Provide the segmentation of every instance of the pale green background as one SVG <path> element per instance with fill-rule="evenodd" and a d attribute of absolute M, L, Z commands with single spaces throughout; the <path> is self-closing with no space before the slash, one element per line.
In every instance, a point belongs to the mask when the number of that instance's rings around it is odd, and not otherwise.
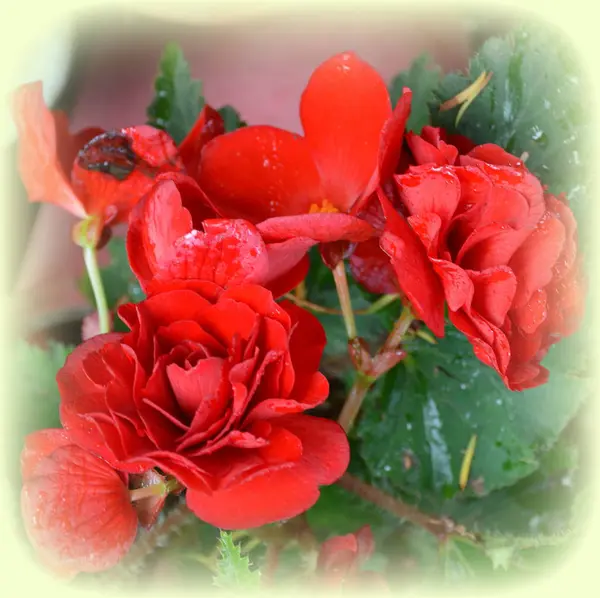
<path fill-rule="evenodd" d="M 151 2 L 147 0 L 128 0 L 116 4 L 115 11 L 122 9 L 124 4 L 173 18 L 214 20 L 243 19 L 252 16 L 302 8 L 318 17 L 319 11 L 358 11 L 367 15 L 375 9 L 435 14 L 436 8 L 446 10 L 456 8 L 455 3 L 396 0 L 366 0 L 362 2 L 322 0 L 274 0 L 263 2 L 259 0 L 212 0 L 173 4 Z M 0 89 L 4 97 L 19 79 L 18 74 L 34 42 L 46 36 L 70 17 L 74 8 L 82 10 L 88 5 L 111 7 L 112 2 L 97 3 L 86 0 L 54 0 L 50 2 L 13 0 L 7 8 L 3 8 L 0 19 L 2 30 L 0 41 L 2 51 Z M 15 510 L 9 502 L 8 492 L 1 492 L 8 482 L 3 472 L 0 487 L 0 584 L 2 596 L 39 597 L 94 595 L 108 596 L 108 592 L 102 589 L 82 591 L 53 580 L 32 562 L 23 544 L 16 536 L 17 525 L 7 515 Z M 595 116 L 599 111 L 600 85 L 600 35 L 597 3 L 583 0 L 562 0 L 552 3 L 541 0 L 527 0 L 527 11 L 561 28 L 572 41 L 590 75 L 594 96 L 595 110 L 593 126 L 598 140 L 598 122 Z M 530 585 L 516 587 L 510 591 L 510 597 L 561 596 L 578 597 L 594 595 L 598 587 L 598 549 L 600 534 L 599 510 L 592 514 L 585 536 L 560 569 Z M 11 365 L 11 332 L 15 324 L 5 283 L 3 284 L 0 308 L 1 326 L 0 358 L 1 380 L 6 381 Z M 491 17 L 496 10 L 507 10 L 516 15 L 523 12 L 522 1 L 479 0 L 459 4 Z M 8 438 L 11 432 L 11 415 L 18 406 L 11 404 L 11 389 L 4 383 L 2 387 L 1 438 Z M 2 216 L 0 240 L 0 280 L 5 281 L 6 256 L 10 255 L 10 223 Z M 215 591 L 209 587 L 157 588 L 156 595 L 178 595 L 211 596 Z M 497 595 L 488 586 L 473 589 L 442 592 L 435 595 L 486 596 Z M 4 159 L 0 164 L 3 177 L 1 209 L 5 209 L 11 198 L 6 163 Z M 3 102 L 0 123 L 0 139 L 6 132 L 7 113 Z M 600 476 L 594 474 L 595 504 L 599 504 L 598 483 Z M 415 591 L 401 591 L 401 596 L 413 596 Z M 17 455 L 3 455 L 5 464 L 7 458 L 17 459 Z M 588 217 L 598 218 L 598 209 Z M 596 419 L 600 422 L 596 403 Z M 594 440 L 598 450 L 598 434 Z M 505 597 L 506 589 L 499 596 Z M 597 246 L 593 254 L 598 255 Z"/>

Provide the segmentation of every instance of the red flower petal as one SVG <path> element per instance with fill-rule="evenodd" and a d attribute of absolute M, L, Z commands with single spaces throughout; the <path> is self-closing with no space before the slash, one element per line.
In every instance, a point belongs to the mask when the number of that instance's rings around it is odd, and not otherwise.
<path fill-rule="evenodd" d="M 277 427 L 286 429 L 301 440 L 303 452 L 301 459 L 284 468 L 262 470 L 253 476 L 242 477 L 241 482 L 209 494 L 188 490 L 187 501 L 189 508 L 201 519 L 212 525 L 225 529 L 244 529 L 256 527 L 298 515 L 312 506 L 319 497 L 318 485 L 334 483 L 344 472 L 349 462 L 349 447 L 344 432 L 338 424 L 330 420 L 302 415 L 293 415 L 276 419 Z"/>
<path fill-rule="evenodd" d="M 465 164 L 471 163 L 472 159 L 478 160 L 490 164 L 501 166 L 508 166 L 520 168 L 524 168 L 524 164 L 521 159 L 507 152 L 499 146 L 494 144 L 483 144 L 473 148 L 463 160 Z"/>
<path fill-rule="evenodd" d="M 207 220 L 203 222 L 204 232 L 193 230 L 192 218 L 182 204 L 178 190 L 173 181 L 165 180 L 158 183 L 134 211 L 131 216 L 127 245 L 131 267 L 146 292 L 151 281 L 198 280 L 213 282 L 221 286 L 240 284 L 245 281 L 262 281 L 267 277 L 268 259 L 264 243 L 260 235 L 251 224 L 242 220 Z"/>
<path fill-rule="evenodd" d="M 548 318 L 548 309 L 547 294 L 544 289 L 539 289 L 532 294 L 528 302 L 524 306 L 511 310 L 511 318 L 514 324 L 525 334 L 532 334 L 536 332 L 541 324 Z M 515 280 L 515 289 L 516 287 L 516 278 Z"/>
<path fill-rule="evenodd" d="M 382 128 L 392 112 L 388 90 L 384 81 L 374 68 L 350 52 L 345 52 L 332 57 L 317 67 L 311 76 L 301 98 L 300 113 L 306 139 L 311 149 L 320 174 L 326 198 L 340 210 L 346 212 L 364 193 L 370 180 L 377 168 Z"/>
<path fill-rule="evenodd" d="M 327 342 L 326 335 L 323 327 L 317 317 L 289 301 L 284 301 L 279 304 L 291 318 L 291 330 L 289 340 L 289 350 L 291 359 L 298 378 L 301 383 L 304 377 L 316 372 L 319 368 L 322 355 Z"/>
<path fill-rule="evenodd" d="M 457 148 L 444 142 L 440 137 L 440 129 L 432 127 L 424 126 L 420 136 L 411 132 L 407 133 L 406 140 L 416 163 L 420 165 L 429 164 L 434 164 L 439 166 L 450 165 L 454 164 L 458 156 L 458 152 Z"/>
<path fill-rule="evenodd" d="M 65 154 L 74 155 L 73 148 L 76 140 L 69 134 L 66 118 L 62 115 L 52 113 L 46 106 L 43 98 L 41 81 L 19 87 L 15 95 L 13 115 L 19 134 L 19 171 L 30 201 L 53 203 L 81 218 L 86 217 L 86 209 L 71 186 L 69 172 L 64 170 L 60 157 Z"/>
<path fill-rule="evenodd" d="M 244 218 L 254 223 L 275 216 L 283 216 L 308 213 L 311 204 L 320 202 L 323 198 L 320 179 L 308 145 L 304 138 L 281 129 L 269 126 L 248 126 L 215 138 L 204 147 L 201 155 L 198 179 L 200 186 L 223 215 L 234 218 Z"/>
<path fill-rule="evenodd" d="M 177 402 L 183 411 L 190 419 L 199 417 L 199 421 L 195 422 L 198 426 L 206 428 L 220 417 L 225 409 L 229 390 L 227 377 L 228 369 L 224 360 L 216 357 L 208 357 L 200 361 L 194 366 L 190 368 L 183 368 L 175 364 L 169 364 L 166 368 L 166 372 Z"/>
<path fill-rule="evenodd" d="M 298 477 L 312 475 L 318 485 L 328 485 L 333 483 L 341 477 L 348 467 L 350 456 L 350 450 L 346 434 L 338 423 L 328 419 L 302 414 L 286 415 L 276 420 L 278 426 L 286 428 L 302 441 L 303 451 L 302 458 L 298 465 L 297 472 Z"/>
<path fill-rule="evenodd" d="M 21 503 L 26 530 L 30 539 L 43 556 L 45 561 L 62 569 L 87 572 L 95 572 L 105 570 L 115 565 L 128 551 L 135 539 L 137 527 L 137 515 L 129 500 L 129 493 L 118 474 L 108 464 L 75 445 L 70 445 L 57 449 L 38 463 L 33 476 L 29 478 L 23 486 Z"/>
<path fill-rule="evenodd" d="M 435 259 L 431 260 L 434 269 L 442 283 L 446 300 L 451 311 L 456 311 L 466 305 L 470 305 L 473 295 L 474 289 L 473 284 L 467 272 L 460 267 L 447 260 Z"/>
<path fill-rule="evenodd" d="M 504 265 L 479 272 L 469 271 L 469 275 L 474 285 L 474 294 L 471 306 L 488 321 L 498 327 L 502 327 L 509 309 L 513 302 L 517 285 L 517 280 L 512 270 Z"/>
<path fill-rule="evenodd" d="M 107 209 L 116 209 L 116 221 L 126 220 L 131 209 L 152 186 L 156 177 L 161 173 L 182 171 L 183 166 L 174 143 L 166 132 L 145 125 L 105 133 L 96 137 L 81 150 L 71 172 L 71 178 L 74 189 L 85 205 L 87 214 L 105 215 Z"/>
<path fill-rule="evenodd" d="M 565 241 L 566 234 L 564 225 L 556 216 L 547 212 L 535 229 L 527 238 L 515 253 L 509 263 L 510 268 L 514 271 L 518 284 L 514 302 L 514 307 L 520 307 L 527 303 L 535 291 L 546 286 L 552 279 L 554 266 L 561 254 Z"/>
<path fill-rule="evenodd" d="M 185 166 L 187 173 L 195 178 L 198 174 L 198 170 L 200 162 L 200 155 L 203 148 L 209 141 L 218 136 L 225 133 L 225 128 L 223 120 L 220 114 L 209 105 L 205 105 L 198 117 L 194 125 L 179 146 L 179 154 Z"/>
<path fill-rule="evenodd" d="M 21 467 L 22 479 L 26 480 L 32 476 L 38 464 L 48 455 L 58 448 L 73 443 L 66 431 L 62 429 L 44 429 L 29 434 L 25 439 L 25 443 L 21 455 Z"/>
<path fill-rule="evenodd" d="M 341 536 L 335 536 L 323 542 L 320 549 L 317 562 L 317 569 L 324 573 L 329 573 L 330 581 L 336 580 L 341 582 L 346 576 L 355 572 L 357 568 L 358 542 L 355 534 L 349 534 Z"/>
<path fill-rule="evenodd" d="M 119 342 L 124 335 L 118 333 L 110 333 L 95 336 L 76 347 L 68 356 L 63 367 L 57 373 L 57 384 L 61 396 L 60 411 L 60 418 L 65 430 L 74 441 L 110 462 L 114 462 L 116 458 L 113 449 L 120 444 L 116 430 L 107 415 L 106 397 L 107 389 L 105 385 L 98 382 L 97 375 L 105 376 L 107 368 L 99 355 L 100 351 L 105 348 L 120 350 Z M 108 445 L 103 430 L 115 441 Z M 85 417 L 88 414 L 100 414 L 99 419 Z M 92 359 L 86 368 L 85 364 L 88 359 Z M 134 408 L 132 403 L 130 408 Z"/>
<path fill-rule="evenodd" d="M 285 469 L 268 470 L 237 485 L 209 494 L 192 489 L 188 489 L 186 496 L 188 507 L 203 521 L 221 529 L 249 529 L 296 516 L 314 505 L 320 495 L 313 477 L 299 477 L 293 465 Z"/>
<path fill-rule="evenodd" d="M 398 279 L 398 283 L 403 292 L 409 300 L 417 316 L 424 321 L 431 330 L 439 337 L 444 336 L 444 293 L 439 280 L 428 258 L 425 248 L 407 222 L 394 209 L 383 193 L 379 192 L 379 196 L 386 218 L 386 229 L 380 240 L 381 247 L 390 258 Z"/>
<path fill-rule="evenodd" d="M 527 363 L 515 363 L 509 370 L 507 374 L 507 384 L 510 389 L 514 391 L 522 391 L 545 384 L 549 378 L 549 371 L 544 367 L 537 364 Z"/>
<path fill-rule="evenodd" d="M 401 199 L 411 215 L 423 215 L 429 213 L 433 213 L 439 216 L 442 222 L 442 229 L 446 228 L 456 209 L 460 198 L 460 182 L 450 167 L 445 166 L 439 167 L 423 166 L 413 168 L 410 173 L 395 177 L 398 190 Z"/>
<path fill-rule="evenodd" d="M 191 215 L 187 210 L 183 208 L 178 188 L 173 181 L 165 180 L 157 183 L 146 197 L 135 208 L 131 214 L 127 238 L 127 249 L 130 266 L 143 287 L 160 272 L 162 263 L 167 263 L 174 258 L 174 246 L 176 241 L 192 231 L 193 227 Z"/>
<path fill-rule="evenodd" d="M 368 292 L 379 294 L 391 294 L 398 293 L 399 288 L 395 272 L 391 266 L 389 257 L 384 253 L 380 247 L 380 240 L 377 238 L 373 238 L 358 244 L 349 259 L 350 268 L 353 276 Z"/>
<path fill-rule="evenodd" d="M 308 214 L 270 218 L 260 223 L 256 226 L 267 242 L 280 241 L 296 237 L 308 238 L 320 243 L 327 243 L 340 240 L 345 240 L 355 242 L 364 241 L 370 238 L 375 232 L 372 226 L 365 221 L 349 214 L 337 213 L 314 213 Z"/>
<path fill-rule="evenodd" d="M 274 297 L 279 297 L 297 287 L 307 276 L 310 266 L 310 261 L 307 254 L 308 249 L 316 243 L 313 239 L 297 237 L 283 242 L 267 244 L 267 252 L 269 260 L 268 278 L 261 283 L 270 290 Z"/>
<path fill-rule="evenodd" d="M 411 111 L 412 91 L 405 87 L 397 103 L 391 116 L 383 126 L 381 133 L 381 143 L 379 153 L 379 180 L 384 183 L 390 179 L 396 170 L 399 163 L 403 144 L 406 125 Z"/>

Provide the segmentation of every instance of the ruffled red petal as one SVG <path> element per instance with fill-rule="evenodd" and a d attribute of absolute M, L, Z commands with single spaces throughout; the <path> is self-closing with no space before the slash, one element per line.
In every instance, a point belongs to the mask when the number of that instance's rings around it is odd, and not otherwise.
<path fill-rule="evenodd" d="M 127 241 L 127 246 L 130 263 L 144 290 L 148 291 L 151 285 L 154 293 L 164 283 L 173 280 L 199 280 L 213 282 L 222 287 L 253 281 L 262 281 L 267 278 L 269 261 L 265 245 L 260 235 L 253 225 L 242 220 L 205 220 L 203 224 L 204 232 L 194 229 L 191 215 L 184 207 L 177 187 L 172 180 L 161 180 L 132 213 Z M 200 197 L 202 192 L 197 188 Z"/>
<path fill-rule="evenodd" d="M 406 220 L 396 212 L 382 192 L 378 191 L 379 197 L 386 219 L 386 228 L 380 240 L 381 248 L 389 256 L 397 277 L 398 283 L 402 291 L 409 300 L 416 315 L 439 337 L 444 336 L 444 292 L 439 279 L 433 269 L 424 246 Z"/>
<path fill-rule="evenodd" d="M 349 463 L 349 444 L 343 431 L 337 423 L 326 419 L 302 415 L 290 415 L 273 420 L 276 426 L 291 433 L 302 442 L 302 455 L 300 459 L 277 467 L 264 469 L 252 476 L 242 477 L 239 482 L 210 494 L 191 490 L 187 491 L 187 502 L 190 509 L 201 519 L 221 529 L 246 529 L 256 527 L 298 515 L 312 506 L 319 497 L 318 486 L 332 483 L 341 477 Z"/>

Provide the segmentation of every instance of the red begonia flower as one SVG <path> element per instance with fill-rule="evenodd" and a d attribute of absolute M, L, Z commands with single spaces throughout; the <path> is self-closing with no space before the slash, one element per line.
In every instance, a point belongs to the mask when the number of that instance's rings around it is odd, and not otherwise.
<path fill-rule="evenodd" d="M 265 243 L 261 234 L 254 225 L 244 220 L 218 219 L 216 211 L 193 179 L 181 174 L 160 176 L 155 186 L 137 205 L 131 214 L 127 239 L 127 247 L 130 265 L 145 292 L 151 294 L 167 289 L 181 288 L 200 280 L 213 282 L 222 287 L 251 282 L 268 287 L 279 295 L 295 287 L 306 275 L 308 266 L 306 252 L 315 243 L 314 239 L 298 237 L 280 242 Z"/>
<path fill-rule="evenodd" d="M 191 288 L 158 292 L 138 304 L 126 304 L 118 310 L 130 333 L 98 335 L 73 350 L 57 377 L 61 398 L 60 414 L 63 425 L 75 442 L 102 457 L 115 468 L 130 473 L 141 473 L 154 467 L 174 476 L 187 490 L 188 505 L 201 519 L 221 528 L 248 528 L 291 517 L 311 507 L 319 496 L 318 486 L 332 483 L 347 469 L 350 451 L 344 432 L 336 422 L 300 414 L 322 403 L 328 395 L 328 381 L 317 370 L 326 339 L 317 318 L 289 303 L 275 304 L 270 292 L 258 285 L 242 284 L 224 289 L 211 280 L 200 280 Z"/>
<path fill-rule="evenodd" d="M 102 571 L 115 565 L 128 551 L 135 539 L 138 519 L 129 497 L 129 491 L 119 474 L 107 463 L 75 444 L 64 430 L 42 430 L 27 437 L 22 456 L 23 483 L 21 505 L 27 535 L 47 565 L 64 574 Z"/>
<path fill-rule="evenodd" d="M 429 164 L 441 166 L 455 163 L 458 155 L 471 151 L 475 146 L 471 141 L 460 135 L 449 135 L 442 129 L 429 126 L 424 126 L 419 136 L 412 132 L 405 133 L 405 127 L 410 113 L 412 94 L 409 88 L 404 88 L 393 114 L 384 127 L 380 155 L 378 178 L 372 185 L 374 190 L 378 185 L 399 210 L 403 207 L 398 204 L 396 191 L 392 178 L 395 173 L 405 173 L 411 166 Z M 350 267 L 355 279 L 370 292 L 381 294 L 398 292 L 396 278 L 388 260 L 380 248 L 377 239 L 373 238 L 357 245 L 350 256 Z M 370 223 L 380 236 L 383 230 L 383 214 L 377 194 L 373 193 L 355 204 L 353 213 Z"/>
<path fill-rule="evenodd" d="M 217 137 L 205 146 L 201 156 L 198 176 L 201 187 L 226 216 L 246 219 L 258 225 L 266 240 L 282 240 L 296 236 L 309 237 L 323 243 L 344 240 L 354 242 L 367 240 L 374 233 L 370 225 L 349 213 L 356 202 L 373 190 L 373 181 L 377 181 L 382 141 L 382 130 L 392 115 L 389 95 L 384 81 L 375 70 L 352 53 L 341 53 L 327 60 L 314 71 L 302 96 L 300 108 L 304 137 L 271 126 L 251 126 Z"/>
<path fill-rule="evenodd" d="M 549 373 L 540 363 L 550 346 L 563 336 L 573 332 L 582 313 L 582 292 L 577 259 L 576 224 L 568 205 L 552 196 L 545 195 L 539 181 L 528 171 L 520 160 L 494 145 L 478 146 L 464 156 L 457 155 L 458 165 L 437 165 L 454 153 L 438 139 L 433 139 L 438 151 L 419 149 L 436 160 L 422 166 L 412 166 L 406 174 L 396 176 L 398 209 L 381 193 L 381 204 L 386 217 L 385 230 L 381 238 L 381 248 L 389 255 L 400 288 L 411 303 L 415 313 L 440 337 L 443 333 L 443 298 L 448 306 L 450 319 L 469 339 L 478 358 L 497 370 L 509 389 L 520 390 L 543 384 Z"/>
<path fill-rule="evenodd" d="M 151 186 L 155 177 L 162 172 L 177 171 L 183 168 L 174 143 L 166 133 L 145 125 L 107 132 L 97 129 L 86 129 L 73 136 L 69 134 L 67 117 L 62 113 L 49 111 L 44 102 L 41 82 L 23 85 L 15 95 L 14 118 L 20 135 L 19 154 L 19 170 L 30 201 L 54 203 L 80 218 L 96 215 L 101 223 L 124 221 L 132 206 Z"/>
<path fill-rule="evenodd" d="M 320 578 L 328 585 L 333 587 L 348 586 L 356 587 L 361 586 L 367 588 L 376 585 L 378 589 L 388 590 L 389 588 L 383 577 L 373 572 L 360 570 L 361 566 L 371 557 L 375 549 L 375 543 L 372 532 L 369 526 L 365 525 L 356 532 L 351 534 L 332 537 L 322 543 L 317 562 L 317 572 Z"/>

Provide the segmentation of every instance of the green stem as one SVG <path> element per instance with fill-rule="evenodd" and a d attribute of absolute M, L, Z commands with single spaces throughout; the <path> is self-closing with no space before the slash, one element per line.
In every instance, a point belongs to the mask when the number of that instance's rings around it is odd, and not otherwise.
<path fill-rule="evenodd" d="M 390 304 L 399 299 L 399 295 L 395 294 L 388 294 L 382 296 L 376 301 L 370 305 L 370 307 L 365 310 L 356 313 L 360 313 L 366 315 L 371 315 L 376 313 Z"/>
<path fill-rule="evenodd" d="M 447 518 L 438 518 L 432 517 L 413 506 L 402 501 L 366 483 L 354 476 L 346 473 L 337 481 L 337 485 L 384 510 L 423 528 L 440 538 L 444 538 L 450 535 L 458 536 L 477 543 L 477 537 L 460 525 L 456 525 L 453 521 Z"/>
<path fill-rule="evenodd" d="M 369 390 L 376 379 L 377 373 L 372 377 L 359 372 L 345 402 L 341 412 L 338 418 L 338 422 L 347 433 L 350 431 L 359 412 L 363 402 Z M 413 314 L 408 307 L 404 307 L 390 334 L 379 351 L 378 356 L 397 349 L 410 326 L 414 318 Z"/>
<path fill-rule="evenodd" d="M 347 333 L 348 339 L 352 340 L 357 337 L 357 332 L 353 309 L 352 308 L 349 289 L 346 274 L 344 261 L 340 260 L 333 270 L 333 274 L 337 292 Z"/>
<path fill-rule="evenodd" d="M 176 479 L 173 478 L 166 481 L 130 490 L 130 500 L 133 502 L 155 496 L 160 496 L 168 494 L 182 487 Z"/>
<path fill-rule="evenodd" d="M 409 307 L 405 306 L 402 311 L 392 330 L 379 353 L 395 350 L 400 344 L 414 319 L 414 317 Z"/>
<path fill-rule="evenodd" d="M 364 400 L 374 380 L 358 372 L 354 383 L 347 397 L 341 412 L 338 418 L 338 422 L 347 434 L 352 427 Z"/>
<path fill-rule="evenodd" d="M 97 259 L 96 249 L 92 247 L 86 246 L 83 250 L 84 261 L 93 291 L 99 319 L 99 333 L 105 333 L 109 332 L 111 328 L 110 323 L 110 315 Z"/>

